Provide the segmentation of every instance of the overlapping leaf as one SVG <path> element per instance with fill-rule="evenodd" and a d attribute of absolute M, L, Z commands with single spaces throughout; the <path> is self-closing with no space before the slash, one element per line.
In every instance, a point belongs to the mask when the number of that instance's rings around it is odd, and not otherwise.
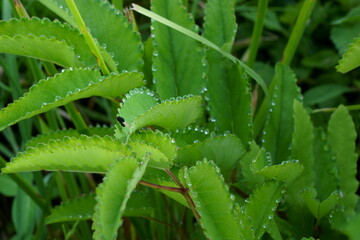
<path fill-rule="evenodd" d="M 339 72 L 344 73 L 345 73 L 359 66 L 360 66 L 360 38 L 357 38 L 353 40 L 353 41 L 345 52 L 342 59 L 339 61 L 339 65 L 336 66 L 336 68 Z"/>
<path fill-rule="evenodd" d="M 124 213 L 131 194 L 142 177 L 146 169 L 149 158 L 146 158 L 139 164 L 136 158 L 130 157 L 125 157 L 115 162 L 106 175 L 102 184 L 98 186 L 96 191 L 97 195 L 96 197 L 97 203 L 95 207 L 95 212 L 93 216 L 93 228 L 95 231 L 93 236 L 95 240 L 100 239 L 111 240 L 116 238 L 118 230 L 122 223 L 122 217 Z"/>
<path fill-rule="evenodd" d="M 7 173 L 27 171 L 36 171 L 43 170 L 56 171 L 60 170 L 65 171 L 86 172 L 105 173 L 112 162 L 117 159 L 131 154 L 131 152 L 123 145 L 118 141 L 110 137 L 100 137 L 98 136 L 90 137 L 83 135 L 80 138 L 66 137 L 60 140 L 52 140 L 46 144 L 41 144 L 34 148 L 30 147 L 25 152 L 21 152 L 7 164 L 5 168 L 2 169 L 2 172 Z"/>
<path fill-rule="evenodd" d="M 20 121 L 41 113 L 45 112 L 53 108 L 64 105 L 75 100 L 92 96 L 116 97 L 124 94 L 131 89 L 139 86 L 143 84 L 142 77 L 139 73 L 130 73 L 116 74 L 106 77 L 101 77 L 100 72 L 96 70 L 84 69 L 69 69 L 51 78 L 41 80 L 35 85 L 22 97 L 0 111 L 0 130 L 1 130 Z"/>
<path fill-rule="evenodd" d="M 205 66 L 203 63 L 205 57 L 205 53 L 200 43 L 156 21 L 152 21 L 152 33 L 154 46 L 153 65 L 153 74 L 157 92 L 162 100 L 174 97 L 191 94 L 198 95 L 200 94 L 205 84 Z M 177 0 L 170 1 L 164 0 L 154 0 L 150 2 L 152 10 L 162 16 L 190 30 L 197 32 L 196 26 L 193 19 L 189 15 L 186 10 L 182 5 L 181 1 Z"/>
<path fill-rule="evenodd" d="M 78 9 L 86 25 L 90 30 L 92 36 L 97 39 L 100 45 L 113 55 L 113 59 L 118 65 L 118 71 L 131 71 L 138 70 L 143 64 L 142 58 L 143 46 L 139 34 L 135 32 L 133 26 L 121 12 L 113 7 L 108 1 L 100 0 L 77 0 L 76 3 Z M 74 25 L 71 14 L 66 4 L 66 0 L 47 0 L 41 2 L 55 12 Z M 106 28 L 102 26 L 107 26 Z"/>
<path fill-rule="evenodd" d="M 220 169 L 213 164 L 207 161 L 202 161 L 190 168 L 184 170 L 184 176 L 186 183 L 190 190 L 190 195 L 193 200 L 197 210 L 201 218 L 200 223 L 204 230 L 205 235 L 210 239 L 243 239 L 242 228 L 234 214 L 234 199 L 230 195 L 228 189 L 225 185 L 224 180 L 220 173 Z"/>

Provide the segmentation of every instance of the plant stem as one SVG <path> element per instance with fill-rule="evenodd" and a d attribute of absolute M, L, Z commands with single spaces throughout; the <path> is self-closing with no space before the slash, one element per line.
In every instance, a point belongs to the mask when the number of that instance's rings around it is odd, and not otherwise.
<path fill-rule="evenodd" d="M 336 108 L 319 108 L 321 109 L 316 109 L 311 112 L 311 114 L 325 112 L 333 112 L 338 109 Z M 355 104 L 357 105 L 351 105 L 345 106 L 349 111 L 353 111 L 360 110 L 360 104 Z"/>
<path fill-rule="evenodd" d="M 263 30 L 268 3 L 268 0 L 259 0 L 258 3 L 258 7 L 257 14 L 255 22 L 255 25 L 252 34 L 251 41 L 249 49 L 249 54 L 248 58 L 247 65 L 252 68 L 255 62 L 260 43 Z"/>
<path fill-rule="evenodd" d="M 150 183 L 142 180 L 138 182 L 140 183 L 139 184 L 150 187 L 156 189 L 164 190 L 169 191 L 181 193 L 183 193 L 183 189 L 179 188 L 164 186 L 163 186 L 156 184 Z"/>
<path fill-rule="evenodd" d="M 310 18 L 313 8 L 316 2 L 316 0 L 304 0 L 304 2 L 302 6 L 298 17 L 292 32 L 289 40 L 284 50 L 282 62 L 285 64 L 290 65 L 291 62 L 294 56 L 295 52 L 297 48 L 304 31 L 309 18 Z"/>
<path fill-rule="evenodd" d="M 98 64 L 100 68 L 104 75 L 110 75 L 110 72 L 107 67 L 102 56 L 98 47 L 98 46 L 88 30 L 75 3 L 74 4 L 74 0 L 66 0 L 66 2 L 81 32 L 84 36 L 85 40 L 87 43 L 92 52 L 95 56 L 97 59 Z"/>
<path fill-rule="evenodd" d="M 184 197 L 189 205 L 194 215 L 198 222 L 200 222 L 201 217 L 200 216 L 196 209 L 195 205 L 188 192 L 188 189 L 183 186 L 180 182 L 172 173 L 169 169 L 165 169 L 165 170 L 168 174 L 175 182 L 183 191 L 181 192 Z"/>

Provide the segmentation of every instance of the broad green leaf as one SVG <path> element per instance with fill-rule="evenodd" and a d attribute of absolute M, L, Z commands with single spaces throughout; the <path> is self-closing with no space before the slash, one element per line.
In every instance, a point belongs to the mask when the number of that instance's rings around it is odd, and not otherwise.
<path fill-rule="evenodd" d="M 205 158 L 214 161 L 217 166 L 219 166 L 223 174 L 229 175 L 234 166 L 245 152 L 245 148 L 241 142 L 241 140 L 235 135 L 226 135 L 222 136 L 218 136 L 206 139 L 205 141 L 195 143 L 187 146 L 178 150 L 178 156 L 176 159 L 176 163 L 181 165 L 192 166 L 198 161 Z"/>
<path fill-rule="evenodd" d="M 304 191 L 302 195 L 309 209 L 314 216 L 318 221 L 320 220 L 327 214 L 338 204 L 339 200 L 339 196 L 338 192 L 334 192 L 326 199 L 320 203 L 316 198 L 316 193 L 315 189 L 309 189 L 305 191 Z"/>
<path fill-rule="evenodd" d="M 205 71 L 206 63 L 204 66 L 205 56 L 205 52 L 201 44 L 194 40 L 156 21 L 152 21 L 152 34 L 154 47 L 153 60 L 153 76 L 156 83 L 156 90 L 162 100 L 190 94 L 199 95 L 204 87 L 205 83 Z M 152 11 L 194 32 L 198 32 L 197 27 L 180 0 L 175 0 L 171 1 L 165 0 L 152 0 L 151 5 Z"/>
<path fill-rule="evenodd" d="M 278 226 L 277 225 L 274 219 L 272 219 L 272 220 L 268 222 L 267 226 L 266 231 L 274 240 L 281 240 L 283 239 Z"/>
<path fill-rule="evenodd" d="M 222 54 L 212 49 L 207 50 L 208 74 L 208 89 L 210 112 L 212 119 L 220 131 L 230 131 L 238 135 L 241 139 L 246 146 L 250 140 L 251 130 L 251 107 L 250 88 L 247 77 L 244 73 L 242 68 L 226 59 L 223 58 Z M 208 0 L 205 11 L 204 37 L 226 51 L 231 53 L 231 49 L 236 33 L 237 27 L 234 9 L 234 0 Z"/>
<path fill-rule="evenodd" d="M 96 190 L 96 199 L 97 203 L 95 207 L 95 212 L 93 216 L 93 228 L 95 231 L 93 236 L 95 240 L 100 239 L 111 240 L 116 239 L 118 229 L 122 223 L 122 217 L 124 213 L 131 194 L 142 177 L 146 169 L 149 158 L 144 158 L 140 165 L 136 159 L 132 157 L 125 157 L 127 158 L 122 158 L 114 163 L 105 176 L 102 184 L 100 184 Z"/>
<path fill-rule="evenodd" d="M 40 36 L 40 37 L 35 36 L 31 35 L 17 35 L 12 37 L 6 36 L 0 36 L 0 53 L 8 53 L 30 57 L 36 58 L 41 60 L 50 62 L 65 67 L 77 66 L 81 65 L 77 62 L 76 54 L 74 51 L 73 47 L 68 45 L 65 41 Z"/>
<path fill-rule="evenodd" d="M 345 224 L 344 225 L 341 230 L 344 233 L 349 237 L 349 240 L 357 240 L 360 234 L 360 227 L 359 229 L 360 221 L 360 214 L 358 211 L 354 217 L 353 217 Z"/>
<path fill-rule="evenodd" d="M 133 26 L 120 11 L 113 7 L 108 1 L 100 0 L 76 0 L 77 7 L 86 25 L 90 30 L 92 37 L 96 38 L 101 46 L 103 46 L 108 52 L 114 56 L 113 59 L 118 65 L 118 71 L 131 71 L 138 70 L 143 64 L 142 58 L 143 46 L 139 34 L 135 32 Z M 76 27 L 75 23 L 68 8 L 65 0 L 48 0 L 44 1 L 41 1 L 43 4 L 66 20 L 69 20 L 69 23 Z"/>
<path fill-rule="evenodd" d="M 82 133 L 74 129 L 67 129 L 65 130 L 59 130 L 50 132 L 43 134 L 37 136 L 32 138 L 27 142 L 25 147 L 35 147 L 39 144 L 44 143 L 44 144 L 50 141 L 51 140 L 57 139 L 61 139 L 67 136 L 68 137 L 79 137 Z M 96 135 L 100 136 L 113 135 L 114 130 L 113 128 L 105 127 L 91 127 L 87 129 L 86 130 L 87 135 L 91 136 Z"/>
<path fill-rule="evenodd" d="M 251 68 L 228 52 L 224 50 L 215 44 L 203 37 L 199 35 L 193 31 L 183 27 L 155 13 L 143 8 L 136 4 L 132 4 L 132 8 L 136 11 L 167 26 L 168 26 L 177 31 L 195 40 L 200 42 L 222 54 L 222 55 L 238 65 L 238 67 L 243 68 L 245 72 L 251 76 L 261 87 L 265 94 L 268 95 L 268 91 L 265 83 L 263 79 Z"/>
<path fill-rule="evenodd" d="M 293 182 L 296 178 L 298 178 L 303 171 L 303 166 L 296 161 L 287 161 L 277 165 L 267 166 L 256 172 L 258 174 L 268 178 L 269 179 L 275 179 L 275 180 L 284 182 L 288 184 Z"/>
<path fill-rule="evenodd" d="M 50 215 L 46 217 L 46 224 L 49 224 L 61 222 L 83 220 L 90 220 L 94 212 L 94 208 L 96 204 L 95 194 L 89 194 L 76 199 L 67 201 L 57 206 L 52 210 Z M 127 205 L 123 216 L 131 217 L 136 216 L 149 216 L 153 213 L 154 209 L 154 205 L 151 200 L 149 196 L 148 192 L 142 191 L 134 191 L 131 196 L 129 201 Z"/>
<path fill-rule="evenodd" d="M 83 135 L 78 138 L 74 138 L 66 137 L 60 140 L 52 140 L 45 144 L 41 144 L 34 148 L 30 147 L 25 152 L 21 152 L 7 164 L 2 170 L 3 173 L 9 173 L 27 171 L 36 171 L 43 170 L 56 171 L 60 170 L 65 171 L 86 172 L 105 173 L 112 162 L 117 159 L 124 156 L 130 155 L 131 153 L 127 148 L 118 141 L 109 137 L 104 137 L 102 138 L 98 136 L 90 137 Z"/>
<path fill-rule="evenodd" d="M 360 66 L 360 38 L 355 38 L 357 39 L 354 39 L 345 52 L 342 58 L 339 62 L 339 65 L 336 66 L 336 68 L 339 72 L 344 73 L 345 73 L 359 66 Z"/>
<path fill-rule="evenodd" d="M 314 139 L 313 126 L 311 122 L 309 114 L 307 112 L 299 101 L 295 100 L 293 105 L 294 123 L 294 130 L 292 138 L 291 158 L 299 161 L 299 163 L 305 168 L 301 176 L 297 179 L 296 183 L 292 184 L 292 188 L 296 186 L 300 192 L 302 188 L 314 187 L 314 183 L 315 179 L 314 174 L 314 156 L 313 143 Z"/>
<path fill-rule="evenodd" d="M 143 84 L 142 77 L 139 73 L 130 73 L 116 74 L 105 77 L 101 77 L 100 72 L 96 70 L 84 69 L 69 69 L 50 78 L 41 80 L 19 99 L 10 104 L 5 108 L 0 111 L 0 130 L 1 130 L 20 121 L 41 113 L 45 112 L 53 108 L 64 105 L 75 100 L 92 96 L 115 97 L 120 96 L 130 90 Z"/>
<path fill-rule="evenodd" d="M 19 19 L 12 19 L 9 21 L 0 21 L 0 36 L 6 36 L 13 37 L 17 35 L 24 35 L 22 36 L 32 35 L 38 37 L 43 37 L 51 39 L 55 39 L 59 41 L 65 41 L 68 46 L 72 48 L 76 56 L 76 59 L 73 66 L 96 66 L 97 64 L 95 57 L 90 50 L 85 41 L 83 37 L 78 30 L 74 28 L 67 24 L 63 24 L 56 20 L 52 22 L 48 18 L 40 19 L 35 17 L 30 19 L 25 18 Z M 37 51 L 47 53 L 46 49 L 42 49 L 46 46 L 39 46 Z M 21 50 L 21 44 L 17 47 Z M 60 49 L 53 49 L 58 51 L 62 49 Z"/>
<path fill-rule="evenodd" d="M 292 116 L 293 112 L 293 101 L 301 96 L 296 85 L 296 79 L 294 74 L 288 66 L 278 62 L 275 69 L 275 74 L 270 87 L 270 96 L 268 114 L 264 129 L 262 142 L 267 152 L 270 152 L 273 163 L 280 163 L 288 159 L 290 152 L 289 148 L 291 141 L 294 121 Z"/>
<path fill-rule="evenodd" d="M 269 223 L 274 217 L 275 212 L 277 207 L 280 202 L 284 192 L 283 190 L 283 186 L 281 183 L 274 181 L 269 181 L 258 187 L 255 190 L 250 196 L 245 207 L 245 211 L 246 215 L 251 221 L 252 226 L 254 231 L 255 239 L 260 239 L 264 233 Z"/>
<path fill-rule="evenodd" d="M 239 220 L 234 216 L 234 197 L 229 194 L 229 191 L 224 182 L 224 180 L 220 173 L 220 169 L 214 164 L 205 160 L 200 162 L 199 162 L 194 166 L 188 169 L 184 168 L 184 177 L 189 188 L 190 195 L 200 216 L 200 224 L 204 230 L 204 234 L 210 239 L 244 239 L 241 230 L 242 226 L 239 224 Z"/>
<path fill-rule="evenodd" d="M 333 154 L 330 150 L 330 148 L 327 142 L 327 137 L 322 128 L 319 128 L 314 131 L 315 135 L 314 142 L 314 156 L 316 156 L 314 164 L 315 182 L 315 188 L 317 192 L 317 198 L 321 201 L 327 199 L 329 195 L 333 192 L 338 190 L 338 174 L 336 168 L 335 156 Z"/>
<path fill-rule="evenodd" d="M 355 141 L 356 139 L 356 132 L 354 124 L 348 111 L 342 104 L 332 115 L 329 121 L 328 130 L 328 140 L 332 150 L 335 154 L 339 180 L 340 192 L 340 203 L 344 210 L 344 215 L 347 216 L 352 215 L 358 199 L 356 192 L 359 184 L 356 178 L 357 166 L 357 161 L 358 157 L 356 153 Z"/>
<path fill-rule="evenodd" d="M 67 6 L 66 1 L 67 0 L 39 0 L 42 4 L 59 16 L 67 22 L 73 26 L 76 27 L 76 23 L 73 17 L 70 13 L 70 11 Z"/>

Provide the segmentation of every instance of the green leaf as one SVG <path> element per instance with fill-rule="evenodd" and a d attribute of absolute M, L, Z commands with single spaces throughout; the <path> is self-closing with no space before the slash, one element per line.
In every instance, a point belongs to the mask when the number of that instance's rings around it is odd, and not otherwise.
<path fill-rule="evenodd" d="M 303 166 L 304 170 L 299 178 L 292 186 L 295 187 L 294 184 L 296 184 L 299 191 L 304 188 L 314 187 L 315 178 L 314 173 L 314 154 L 313 143 L 314 139 L 313 126 L 311 122 L 309 114 L 307 112 L 299 101 L 295 100 L 293 105 L 294 121 L 294 130 L 292 138 L 291 158 L 298 160 L 301 165 Z"/>
<path fill-rule="evenodd" d="M 326 50 L 321 50 L 315 53 L 308 56 L 306 56 L 301 60 L 301 64 L 305 66 L 306 67 L 310 68 L 329 69 L 334 67 L 338 61 L 339 59 L 338 54 L 334 51 L 336 50 L 324 49 Z"/>
<path fill-rule="evenodd" d="M 327 142 L 327 137 L 322 128 L 319 128 L 314 131 L 315 135 L 314 142 L 314 156 L 316 156 L 314 164 L 315 180 L 315 187 L 317 192 L 317 196 L 320 201 L 325 200 L 333 192 L 338 190 L 338 174 L 336 168 L 335 156 L 333 154 L 330 150 L 330 148 Z"/>
<path fill-rule="evenodd" d="M 217 166 L 219 166 L 223 174 L 228 175 L 231 171 L 240 158 L 245 152 L 245 148 L 241 142 L 241 140 L 235 135 L 226 135 L 222 136 L 218 136 L 206 139 L 205 141 L 195 143 L 187 146 L 183 148 L 179 149 L 177 158 L 176 163 L 181 165 L 192 166 L 198 161 L 205 158 L 214 161 Z"/>
<path fill-rule="evenodd" d="M 318 221 L 320 220 L 327 214 L 338 204 L 339 200 L 339 196 L 338 192 L 334 192 L 326 199 L 320 203 L 316 198 L 316 193 L 315 189 L 309 189 L 305 191 L 304 191 L 302 195 L 309 209 L 314 216 Z"/>
<path fill-rule="evenodd" d="M 322 84 L 322 85 L 314 87 L 313 87 L 304 93 L 304 104 L 307 105 L 320 104 L 326 101 L 342 96 L 344 93 L 352 91 L 352 89 L 340 84 Z"/>
<path fill-rule="evenodd" d="M 263 132 L 263 137 L 262 142 L 267 152 L 270 152 L 273 163 L 280 163 L 288 159 L 290 152 L 289 148 L 291 141 L 294 121 L 292 117 L 294 100 L 300 97 L 299 91 L 296 85 L 295 75 L 288 66 L 278 62 L 275 69 L 275 74 L 270 87 L 270 92 L 271 96 L 269 103 L 268 115 Z"/>
<path fill-rule="evenodd" d="M 360 38 L 355 38 L 357 39 L 354 39 L 345 52 L 342 58 L 339 62 L 339 65 L 336 66 L 336 68 L 339 72 L 344 73 L 345 73 L 359 66 L 360 66 Z"/>
<path fill-rule="evenodd" d="M 67 201 L 57 206 L 52 210 L 50 215 L 46 217 L 46 224 L 49 224 L 61 222 L 83 220 L 90 220 L 94 212 L 94 208 L 96 204 L 95 194 L 89 194 L 76 199 Z M 154 209 L 154 205 L 151 198 L 147 192 L 143 191 L 136 191 L 131 194 L 130 200 L 127 205 L 123 216 L 131 217 L 138 216 L 149 216 L 153 213 Z"/>
<path fill-rule="evenodd" d="M 220 131 L 230 131 L 236 134 L 242 139 L 243 143 L 247 145 L 250 140 L 251 130 L 251 107 L 250 88 L 247 77 L 239 66 L 223 58 L 222 54 L 212 49 L 207 50 L 208 72 L 208 88 L 210 111 L 211 118 Z M 228 0 L 223 1 L 219 0 L 209 0 L 206 6 L 205 13 L 204 37 L 226 51 L 231 53 L 231 49 L 236 33 L 237 27 L 234 9 L 234 0 Z"/>
<path fill-rule="evenodd" d="M 350 219 L 342 228 L 341 231 L 345 233 L 349 238 L 349 240 L 357 240 L 360 234 L 360 230 L 359 226 L 360 222 L 360 214 L 358 211 L 355 216 Z"/>
<path fill-rule="evenodd" d="M 200 223 L 206 236 L 210 239 L 244 239 L 242 235 L 241 226 L 238 219 L 234 216 L 234 197 L 229 194 L 228 187 L 225 186 L 224 180 L 220 173 L 220 169 L 214 164 L 205 160 L 200 162 L 199 162 L 194 166 L 188 169 L 184 169 L 184 176 L 186 183 L 190 190 L 189 192 L 194 202 L 196 209 L 201 216 Z"/>
<path fill-rule="evenodd" d="M 108 1 L 100 0 L 76 0 L 77 7 L 86 25 L 90 30 L 92 36 L 98 40 L 99 44 L 105 48 L 112 55 L 114 60 L 118 65 L 118 69 L 120 72 L 125 71 L 131 71 L 138 70 L 143 64 L 142 58 L 143 46 L 138 32 L 135 32 L 133 26 L 120 11 L 113 7 Z M 50 9 L 65 19 L 69 21 L 69 23 L 76 27 L 75 22 L 68 8 L 65 0 L 47 0 L 41 2 Z"/>
<path fill-rule="evenodd" d="M 331 34 L 330 37 L 332 41 L 336 47 L 340 55 L 344 54 L 349 45 L 354 39 L 359 37 L 360 27 L 360 25 L 356 22 L 348 22 L 350 23 L 346 23 L 339 25 L 334 26 L 331 30 Z"/>
<path fill-rule="evenodd" d="M 96 70 L 84 69 L 69 69 L 50 78 L 41 80 L 19 99 L 10 104 L 5 108 L 0 111 L 0 130 L 1 130 L 20 121 L 41 113 L 45 112 L 53 108 L 64 105 L 75 100 L 92 96 L 116 97 L 124 94 L 131 89 L 139 86 L 143 84 L 142 77 L 139 73 L 130 73 L 116 74 L 106 77 L 101 77 L 100 72 Z M 62 87 L 58 87 L 60 83 Z"/>
<path fill-rule="evenodd" d="M 93 235 L 94 239 L 104 239 L 109 240 L 116 239 L 118 229 L 122 223 L 122 218 L 131 194 L 142 177 L 146 169 L 149 158 L 145 158 L 143 162 L 139 165 L 137 159 L 130 157 L 125 157 L 115 162 L 106 175 L 102 184 L 100 184 L 96 190 L 96 199 L 97 203 L 95 207 L 95 212 L 93 216 L 93 228 L 95 231 Z"/>
<path fill-rule="evenodd" d="M 203 63 L 205 59 L 205 52 L 201 44 L 194 40 L 156 21 L 152 21 L 152 32 L 154 48 L 152 71 L 153 69 L 154 82 L 156 82 L 156 90 L 162 100 L 190 94 L 199 95 L 204 87 L 205 81 L 205 66 Z M 166 0 L 154 0 L 150 2 L 152 10 L 162 16 L 194 32 L 198 31 L 193 19 L 189 15 L 185 8 L 179 0 L 168 1 Z"/>
<path fill-rule="evenodd" d="M 8 53 L 30 57 L 36 58 L 41 60 L 50 62 L 65 67 L 78 66 L 76 55 L 72 46 L 67 45 L 65 41 L 60 41 L 55 39 L 43 37 L 39 37 L 31 35 L 17 35 L 13 37 L 5 36 L 0 36 L 0 53 Z"/>
<path fill-rule="evenodd" d="M 43 143 L 44 144 L 48 143 L 51 140 L 59 139 L 59 140 L 65 137 L 79 137 L 82 133 L 74 129 L 68 129 L 64 130 L 60 130 L 48 132 L 37 136 L 32 138 L 28 141 L 26 143 L 25 147 L 35 147 L 39 144 Z M 91 127 L 87 129 L 86 130 L 87 135 L 92 136 L 96 135 L 101 136 L 112 136 L 114 131 L 114 128 L 104 127 Z"/>
<path fill-rule="evenodd" d="M 356 178 L 357 166 L 357 157 L 355 144 L 356 136 L 356 132 L 354 124 L 348 111 L 342 104 L 332 115 L 329 121 L 328 130 L 328 140 L 332 150 L 336 157 L 336 162 L 338 171 L 340 191 L 340 203 L 344 210 L 344 215 L 348 216 L 354 213 L 354 209 L 358 200 L 356 193 L 359 184 Z"/>
<path fill-rule="evenodd" d="M 284 192 L 283 190 L 283 186 L 281 183 L 274 181 L 269 181 L 259 186 L 255 190 L 250 196 L 245 206 L 245 211 L 246 215 L 245 219 L 249 218 L 253 227 L 255 239 L 260 239 L 264 233 L 269 223 L 273 218 L 277 207 L 280 202 Z"/>
<path fill-rule="evenodd" d="M 278 165 L 267 166 L 256 172 L 256 173 L 263 176 L 268 178 L 269 179 L 274 179 L 278 181 L 282 181 L 288 183 L 288 184 L 293 182 L 296 178 L 300 176 L 300 175 L 303 171 L 303 166 L 296 161 L 286 161 Z"/>
<path fill-rule="evenodd" d="M 30 147 L 25 152 L 21 152 L 7 164 L 2 170 L 3 173 L 9 173 L 25 171 L 37 171 L 41 170 L 58 171 L 58 170 L 67 171 L 92 172 L 97 173 L 105 173 L 112 162 L 120 157 L 130 155 L 131 153 L 121 142 L 109 137 L 104 137 L 102 138 L 98 136 L 90 137 L 83 135 L 78 138 L 74 138 L 66 137 L 60 140 L 52 140 L 45 144 L 41 144 L 34 148 Z"/>
<path fill-rule="evenodd" d="M 171 136 L 176 140 L 176 145 L 180 147 L 186 147 L 184 146 L 192 145 L 193 143 L 206 140 L 209 137 L 215 136 L 215 132 L 210 132 L 209 129 L 200 127 L 198 126 L 191 126 L 191 125 L 186 128 L 182 129 L 175 129 L 177 130 L 171 132 Z"/>
<path fill-rule="evenodd" d="M 35 17 L 30 19 L 25 18 L 19 19 L 12 19 L 9 21 L 0 21 L 0 35 L 5 36 L 13 37 L 19 35 L 27 36 L 30 35 L 38 37 L 44 37 L 50 39 L 55 39 L 58 41 L 65 41 L 68 46 L 72 48 L 76 56 L 76 59 L 73 65 L 69 66 L 97 66 L 96 58 L 94 56 L 87 45 L 85 40 L 78 30 L 74 28 L 67 24 L 63 24 L 56 20 L 52 22 L 48 18 L 40 19 Z M 44 50 L 45 44 L 37 49 L 40 52 L 47 53 L 46 49 Z M 55 53 L 62 49 L 54 49 Z M 18 46 L 18 48 L 21 49 L 21 45 Z"/>

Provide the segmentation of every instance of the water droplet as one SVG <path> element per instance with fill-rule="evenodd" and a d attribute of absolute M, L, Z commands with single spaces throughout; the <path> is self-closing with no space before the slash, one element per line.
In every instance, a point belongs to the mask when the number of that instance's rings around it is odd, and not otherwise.
<path fill-rule="evenodd" d="M 200 141 L 196 139 L 195 141 L 194 139 L 194 143 L 198 143 Z"/>
<path fill-rule="evenodd" d="M 152 71 L 155 72 L 157 71 L 157 67 L 154 63 L 152 66 Z"/>
<path fill-rule="evenodd" d="M 158 56 L 158 51 L 154 51 L 153 54 L 153 56 Z"/>
<path fill-rule="evenodd" d="M 175 139 L 172 138 L 171 141 L 171 143 L 175 143 Z M 178 132 L 178 129 L 177 130 Z"/>

